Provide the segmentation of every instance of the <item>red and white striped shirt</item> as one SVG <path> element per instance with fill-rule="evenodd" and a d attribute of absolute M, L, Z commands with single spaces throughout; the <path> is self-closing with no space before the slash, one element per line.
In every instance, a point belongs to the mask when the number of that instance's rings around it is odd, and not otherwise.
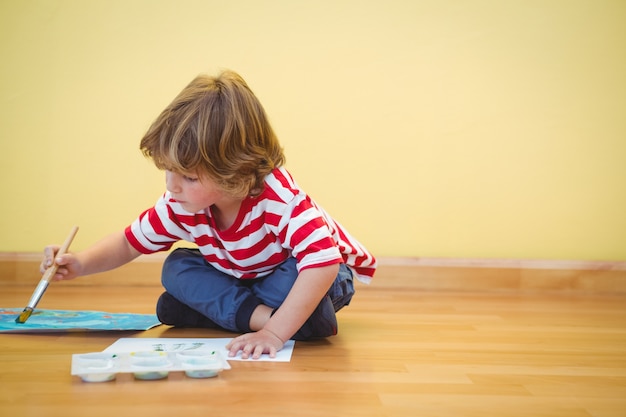
<path fill-rule="evenodd" d="M 250 279 L 266 276 L 292 255 L 297 261 L 298 270 L 329 265 L 343 262 L 353 270 L 360 281 L 370 282 L 376 268 L 376 260 L 359 242 L 350 235 L 320 207 L 316 205 L 304 191 L 300 189 L 286 169 L 278 168 L 265 178 L 265 189 L 258 197 L 245 197 L 234 224 L 227 230 L 219 230 L 209 208 L 197 213 L 189 213 L 166 192 L 153 207 L 141 214 L 125 231 L 126 237 L 134 248 L 145 254 L 168 250 L 176 241 L 183 240 L 195 243 L 207 262 L 219 270 L 240 279 Z"/>

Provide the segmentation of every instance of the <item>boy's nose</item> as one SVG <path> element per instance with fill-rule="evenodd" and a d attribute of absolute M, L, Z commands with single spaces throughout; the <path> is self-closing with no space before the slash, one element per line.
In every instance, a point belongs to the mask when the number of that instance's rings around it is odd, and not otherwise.
<path fill-rule="evenodd" d="M 176 179 L 176 174 L 173 173 L 169 171 L 166 171 L 166 188 L 169 192 L 174 193 L 175 193 L 180 190 L 179 189 L 178 183 Z"/>

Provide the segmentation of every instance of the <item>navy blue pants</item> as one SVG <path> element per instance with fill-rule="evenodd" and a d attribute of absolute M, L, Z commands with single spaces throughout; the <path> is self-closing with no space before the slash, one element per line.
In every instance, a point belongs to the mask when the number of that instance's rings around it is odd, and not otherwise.
<path fill-rule="evenodd" d="M 237 332 L 250 332 L 249 321 L 254 309 L 261 304 L 274 308 L 280 307 L 294 284 L 298 275 L 295 258 L 289 258 L 269 275 L 262 278 L 249 280 L 240 280 L 218 270 L 205 261 L 198 249 L 176 249 L 165 260 L 162 273 L 162 283 L 167 292 L 177 299 L 210 319 L 222 328 Z M 336 311 L 349 304 L 354 292 L 352 269 L 341 263 L 339 272 L 328 293 Z"/>

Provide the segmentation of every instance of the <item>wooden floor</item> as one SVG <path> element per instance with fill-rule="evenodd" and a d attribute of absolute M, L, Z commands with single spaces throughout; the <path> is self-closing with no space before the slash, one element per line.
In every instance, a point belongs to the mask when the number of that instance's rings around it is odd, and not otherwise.
<path fill-rule="evenodd" d="M 626 416 L 626 295 L 561 292 L 426 291 L 417 287 L 411 270 L 403 270 L 392 286 L 384 285 L 385 271 L 381 271 L 371 286 L 359 285 L 353 303 L 339 313 L 339 335 L 322 341 L 296 343 L 291 363 L 231 362 L 232 369 L 212 379 L 196 380 L 177 373 L 161 381 L 137 381 L 125 374 L 108 383 L 86 383 L 70 375 L 71 353 L 101 351 L 121 337 L 231 337 L 230 333 L 210 330 L 176 329 L 161 326 L 144 333 L 75 333 L 36 335 L 0 334 L 0 416 L 106 416 L 351 416 L 465 416 L 490 417 L 516 416 L 611 417 Z M 161 289 L 158 285 L 68 285 L 54 282 L 38 307 L 43 308 L 103 310 L 115 312 L 151 313 Z M 35 277 L 31 286 L 12 283 L 0 285 L 0 307 L 24 307 L 36 283 Z M 470 277 L 477 272 L 470 268 L 456 273 Z"/>

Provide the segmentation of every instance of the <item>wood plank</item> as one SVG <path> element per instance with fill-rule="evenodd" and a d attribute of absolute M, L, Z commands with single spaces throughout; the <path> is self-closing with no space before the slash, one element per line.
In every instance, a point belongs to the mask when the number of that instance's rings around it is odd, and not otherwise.
<path fill-rule="evenodd" d="M 425 291 L 444 291 L 543 292 L 561 292 L 587 294 L 626 294 L 626 262 L 552 261 L 542 260 L 467 259 L 415 258 L 382 258 L 373 283 L 380 288 L 401 288 L 406 285 Z M 161 266 L 166 254 L 161 253 L 142 257 L 116 270 L 82 278 L 63 284 L 73 286 L 113 285 L 150 286 L 159 285 Z M 0 285 L 36 285 L 40 277 L 38 270 L 42 254 L 30 253 L 0 253 Z"/>

